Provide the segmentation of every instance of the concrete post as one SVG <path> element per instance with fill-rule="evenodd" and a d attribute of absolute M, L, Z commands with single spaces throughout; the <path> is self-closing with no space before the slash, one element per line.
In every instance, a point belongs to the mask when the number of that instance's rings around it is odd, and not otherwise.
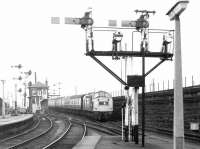
<path fill-rule="evenodd" d="M 184 124 L 183 107 L 183 98 L 182 79 L 182 68 L 181 49 L 181 42 L 180 25 L 180 21 L 179 16 L 176 16 L 175 19 L 175 64 L 174 62 L 175 68 L 174 93 L 174 149 L 184 149 Z"/>
<path fill-rule="evenodd" d="M 179 17 L 181 13 L 185 10 L 189 1 L 178 1 L 167 13 L 167 14 L 170 18 L 170 20 L 175 20 L 175 51 L 174 74 L 174 131 L 173 135 L 174 139 L 173 148 L 176 149 L 184 149 L 184 114 L 183 109 L 184 111 L 183 104 L 183 97 L 182 78 L 182 68 L 181 49 L 181 36 L 180 25 L 180 21 Z"/>

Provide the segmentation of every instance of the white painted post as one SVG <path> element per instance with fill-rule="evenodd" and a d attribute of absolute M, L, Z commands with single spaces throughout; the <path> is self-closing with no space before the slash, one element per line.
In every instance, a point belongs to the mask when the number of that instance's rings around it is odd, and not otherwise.
<path fill-rule="evenodd" d="M 138 125 L 139 124 L 138 119 L 138 100 L 139 88 L 135 88 L 135 99 L 134 97 L 135 101 L 135 125 Z"/>
<path fill-rule="evenodd" d="M 132 91 L 131 96 L 131 123 L 132 133 L 132 137 L 136 136 L 134 135 L 135 131 L 134 133 L 135 129 L 134 131 L 135 125 L 135 92 L 134 88 L 131 88 L 131 93 Z"/>
<path fill-rule="evenodd" d="M 136 107 L 135 98 L 135 89 L 133 88 L 131 88 L 132 92 L 131 97 L 131 105 L 132 109 L 131 107 L 132 111 L 132 115 L 131 113 L 132 119 L 131 118 L 132 122 L 132 124 L 131 122 L 132 126 L 135 126 L 136 122 L 135 123 L 136 117 L 135 119 L 136 114 L 136 110 L 135 112 L 136 108 L 135 105 Z"/>
<path fill-rule="evenodd" d="M 126 100 L 125 113 L 124 112 L 125 116 L 125 127 L 126 131 L 124 131 L 128 133 L 129 129 L 128 131 L 129 121 L 129 89 L 126 89 L 126 95 L 125 96 Z M 130 138 L 126 138 L 128 134 L 124 134 L 127 135 L 125 137 L 125 141 L 130 141 L 128 139 Z"/>
<path fill-rule="evenodd" d="M 134 87 L 132 88 L 131 89 L 132 92 L 131 97 L 131 107 L 132 111 L 131 116 L 131 123 L 132 127 L 134 130 L 134 139 L 136 144 L 138 144 L 138 140 L 139 142 L 138 137 L 138 92 L 139 88 L 135 87 Z"/>
<path fill-rule="evenodd" d="M 132 140 L 131 139 L 130 131 L 131 129 L 131 108 L 129 104 L 128 115 L 128 141 Z"/>
<path fill-rule="evenodd" d="M 138 144 L 139 142 L 139 131 L 138 133 L 139 129 L 138 131 L 139 128 L 138 123 L 139 125 L 138 118 L 139 116 L 138 115 L 139 111 L 138 113 L 138 100 L 139 88 L 135 88 L 135 92 L 134 96 L 135 102 L 135 127 L 134 132 L 135 130 L 134 134 L 135 132 L 135 143 Z"/>

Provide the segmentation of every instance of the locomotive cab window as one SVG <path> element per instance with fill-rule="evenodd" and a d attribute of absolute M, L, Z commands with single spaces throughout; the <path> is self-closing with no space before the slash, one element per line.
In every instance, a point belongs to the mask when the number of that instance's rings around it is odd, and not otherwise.
<path fill-rule="evenodd" d="M 111 96 L 107 93 L 103 92 L 99 92 L 94 95 L 95 98 L 100 97 L 109 97 Z"/>
<path fill-rule="evenodd" d="M 106 101 L 101 101 L 100 100 L 99 105 L 108 105 L 108 102 Z"/>

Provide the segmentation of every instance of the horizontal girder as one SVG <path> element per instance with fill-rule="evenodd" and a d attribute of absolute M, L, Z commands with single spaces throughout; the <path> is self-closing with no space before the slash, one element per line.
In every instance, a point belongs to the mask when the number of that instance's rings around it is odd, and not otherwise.
<path fill-rule="evenodd" d="M 115 55 L 125 57 L 127 56 L 130 57 L 141 57 L 143 56 L 143 52 L 139 51 L 113 51 L 115 52 L 111 51 L 90 51 L 85 54 L 88 56 L 92 56 L 90 55 L 97 56 L 114 56 L 112 55 L 117 56 Z M 173 54 L 171 53 L 156 52 L 152 52 L 146 51 L 148 52 L 144 52 L 144 57 L 159 58 L 163 58 L 168 59 L 173 57 Z"/>

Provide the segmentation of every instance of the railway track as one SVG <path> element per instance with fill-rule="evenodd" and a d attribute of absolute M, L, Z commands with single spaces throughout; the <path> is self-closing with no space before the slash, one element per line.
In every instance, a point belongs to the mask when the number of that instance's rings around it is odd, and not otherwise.
<path fill-rule="evenodd" d="M 86 126 L 87 127 L 103 133 L 105 134 L 112 135 L 121 135 L 121 131 L 120 128 L 113 127 L 113 125 L 108 125 L 104 123 L 98 122 L 100 121 L 95 121 L 88 119 L 84 117 L 75 116 L 75 118 L 71 118 L 73 122 L 81 124 Z M 58 115 L 63 118 L 67 118 L 65 114 L 56 112 L 57 117 Z M 69 117 L 74 117 L 74 115 L 73 115 Z"/>
<path fill-rule="evenodd" d="M 38 125 L 34 130 L 35 131 L 32 131 L 28 133 L 23 134 L 12 138 L 5 141 L 0 144 L 0 148 L 5 149 L 3 148 L 8 149 L 13 149 L 17 148 L 17 149 L 21 148 L 25 148 L 24 146 L 32 141 L 37 138 L 45 134 L 46 133 L 52 128 L 53 124 L 52 125 L 52 120 L 47 117 L 42 117 L 39 124 Z"/>
<path fill-rule="evenodd" d="M 67 123 L 66 123 L 61 120 L 55 119 L 57 118 L 50 116 L 52 117 L 47 116 L 49 117 L 42 117 L 39 124 L 38 125 L 34 130 L 35 131 L 30 131 L 27 133 L 21 134 L 14 137 L 8 139 L 3 142 L 0 143 L 0 148 L 3 149 L 16 149 L 14 148 L 21 149 L 37 149 L 42 148 L 59 137 L 61 134 L 62 136 L 63 129 L 67 127 Z"/>
<path fill-rule="evenodd" d="M 43 130 L 47 131 L 51 126 L 52 128 L 50 119 L 46 118 L 47 117 L 42 117 L 37 125 L 31 130 L 25 133 L 22 133 L 18 135 L 8 138 L 4 140 L 0 143 L 0 148 L 2 149 L 6 148 L 4 149 L 9 149 L 16 148 L 26 143 L 31 141 L 33 138 L 33 136 L 38 136 L 38 134 L 42 135 L 42 130 L 45 131 Z M 47 124 L 48 122 L 48 126 Z"/>
<path fill-rule="evenodd" d="M 110 121 L 103 123 L 102 123 L 95 121 L 91 121 L 87 119 L 88 120 L 83 120 L 86 121 L 87 127 L 89 127 L 108 134 L 111 135 L 121 135 L 122 132 L 121 121 Z M 147 134 L 146 135 L 147 137 L 149 132 L 152 132 L 168 136 L 172 136 L 173 133 L 172 130 L 155 127 L 146 127 Z M 185 139 L 189 141 L 196 142 L 198 143 L 200 140 L 200 134 L 195 134 L 187 132 L 185 132 Z M 141 130 L 139 127 L 139 135 L 141 135 Z"/>
<path fill-rule="evenodd" d="M 2 140 L 0 140 L 0 144 L 7 141 L 18 137 L 29 133 L 33 131 L 39 126 L 41 120 L 38 116 L 37 119 L 35 122 L 35 125 L 34 123 L 32 128 L 31 126 L 31 128 L 26 130 L 23 132 L 19 133 L 16 135 L 8 137 Z"/>
<path fill-rule="evenodd" d="M 72 120 L 71 119 L 69 127 L 67 128 L 63 134 L 64 135 L 62 135 L 57 139 L 48 145 L 43 148 L 44 149 L 62 149 L 71 148 L 76 145 L 79 141 L 83 139 L 86 134 L 87 129 L 85 125 L 78 121 Z"/>
<path fill-rule="evenodd" d="M 67 123 L 65 123 L 65 121 L 60 120 L 62 119 L 58 119 L 56 118 L 51 116 L 49 119 L 51 120 L 51 128 L 50 126 L 48 130 L 43 133 L 40 133 L 42 134 L 35 137 L 33 137 L 33 139 L 29 142 L 24 144 L 17 148 L 22 149 L 26 148 L 35 149 L 40 149 L 42 148 L 59 137 L 61 134 L 62 136 L 63 130 L 67 127 Z"/>
<path fill-rule="evenodd" d="M 98 122 L 96 122 L 86 121 L 87 128 L 88 127 L 107 134 L 114 136 L 112 135 L 121 135 L 121 130 L 117 128 L 111 127 L 102 123 Z"/>
<path fill-rule="evenodd" d="M 150 132 L 158 133 L 159 134 L 166 135 L 171 137 L 173 135 L 173 131 L 169 129 L 156 127 L 151 127 L 147 126 L 146 129 L 147 133 Z M 189 141 L 198 142 L 200 142 L 200 134 L 196 133 L 197 134 L 186 132 L 185 133 L 185 139 Z M 109 122 L 108 123 L 114 126 L 117 126 L 115 127 L 119 129 L 123 128 L 121 126 L 121 121 L 115 122 L 111 122 L 113 121 Z M 139 128 L 139 134 L 141 134 L 141 128 Z"/>

